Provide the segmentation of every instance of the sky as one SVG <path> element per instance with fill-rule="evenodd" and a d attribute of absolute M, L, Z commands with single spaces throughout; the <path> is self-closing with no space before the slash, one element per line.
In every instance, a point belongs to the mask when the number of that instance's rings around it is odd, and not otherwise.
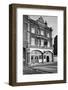
<path fill-rule="evenodd" d="M 57 28 L 57 16 L 42 16 L 42 17 L 45 23 L 46 20 L 47 22 L 49 27 L 52 27 L 53 31 L 52 32 L 52 38 L 54 38 L 57 34 L 58 33 Z M 29 15 L 30 18 L 34 20 L 36 20 L 41 16 L 39 15 Z"/>

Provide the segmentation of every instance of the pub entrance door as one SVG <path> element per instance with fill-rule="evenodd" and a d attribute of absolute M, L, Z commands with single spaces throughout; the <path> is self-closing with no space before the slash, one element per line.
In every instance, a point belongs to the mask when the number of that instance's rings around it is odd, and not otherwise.
<path fill-rule="evenodd" d="M 47 56 L 47 62 L 49 62 L 49 56 Z"/>

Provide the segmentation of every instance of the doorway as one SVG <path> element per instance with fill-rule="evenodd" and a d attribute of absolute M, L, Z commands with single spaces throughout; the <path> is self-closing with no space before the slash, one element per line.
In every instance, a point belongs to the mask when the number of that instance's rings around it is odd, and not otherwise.
<path fill-rule="evenodd" d="M 49 56 L 47 56 L 47 62 L 49 62 Z"/>

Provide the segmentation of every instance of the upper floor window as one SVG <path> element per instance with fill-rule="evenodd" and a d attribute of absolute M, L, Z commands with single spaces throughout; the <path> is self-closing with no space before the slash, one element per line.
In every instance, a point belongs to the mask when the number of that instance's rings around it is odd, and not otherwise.
<path fill-rule="evenodd" d="M 35 38 L 31 38 L 31 45 L 35 45 Z"/>
<path fill-rule="evenodd" d="M 49 37 L 49 33 L 47 33 L 47 37 Z"/>
<path fill-rule="evenodd" d="M 41 30 L 41 35 L 44 35 L 44 31 Z"/>
<path fill-rule="evenodd" d="M 47 46 L 47 40 L 44 41 L 44 46 Z"/>
<path fill-rule="evenodd" d="M 37 29 L 36 33 L 39 35 L 39 29 Z"/>
<path fill-rule="evenodd" d="M 37 43 L 38 41 L 38 44 L 36 45 L 40 46 L 40 40 L 38 39 Z"/>
<path fill-rule="evenodd" d="M 48 40 L 48 47 L 50 47 L 50 42 Z"/>
<path fill-rule="evenodd" d="M 40 40 L 38 39 L 36 39 L 36 45 L 39 46 L 40 46 Z"/>
<path fill-rule="evenodd" d="M 41 46 L 44 46 L 44 40 L 41 40 Z"/>
<path fill-rule="evenodd" d="M 31 33 L 35 33 L 35 28 L 31 28 Z"/>

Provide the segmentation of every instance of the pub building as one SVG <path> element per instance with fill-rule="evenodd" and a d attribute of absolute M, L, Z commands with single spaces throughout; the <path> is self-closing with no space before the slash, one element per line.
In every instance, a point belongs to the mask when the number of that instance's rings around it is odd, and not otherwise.
<path fill-rule="evenodd" d="M 43 64 L 46 63 L 53 62 L 53 52 L 52 37 L 52 28 L 50 27 L 48 27 L 46 20 L 45 23 L 42 16 L 41 16 L 36 20 L 31 19 L 30 16 L 26 15 L 23 15 L 23 59 L 24 65 L 29 65 L 29 66 L 33 65 L 37 65 L 41 63 Z"/>

